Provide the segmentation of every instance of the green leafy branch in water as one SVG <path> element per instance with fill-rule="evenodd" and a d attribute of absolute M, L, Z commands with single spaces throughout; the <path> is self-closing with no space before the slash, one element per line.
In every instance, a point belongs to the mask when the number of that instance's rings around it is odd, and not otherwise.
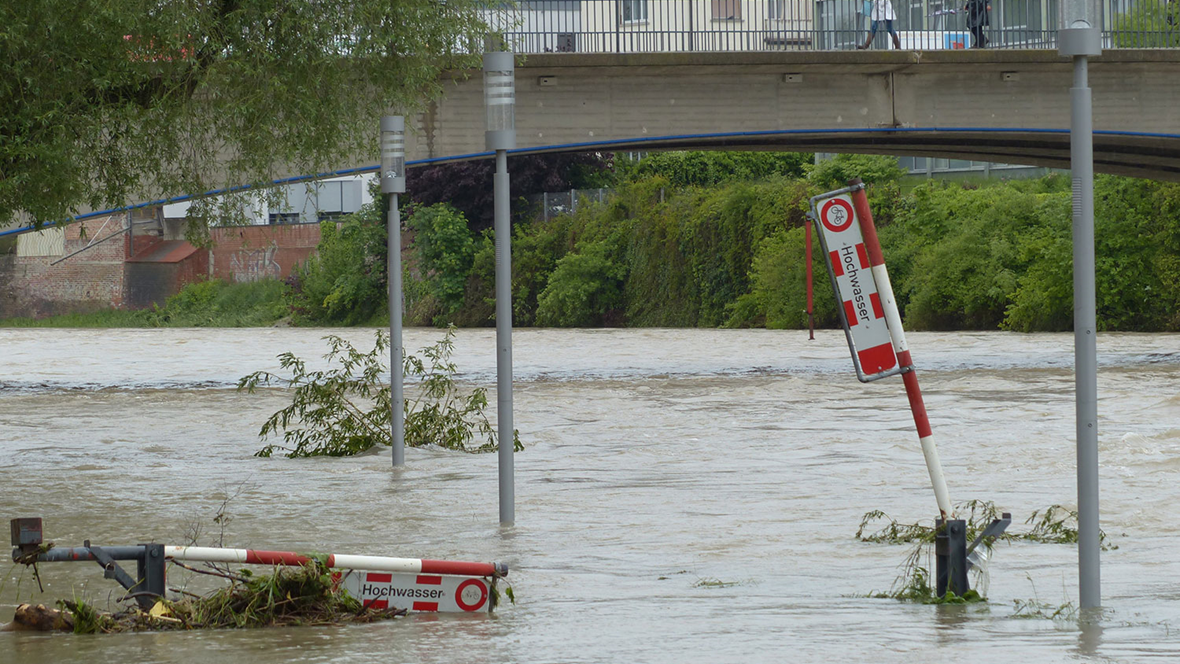
<path fill-rule="evenodd" d="M 912 524 L 903 524 L 891 518 L 881 510 L 873 510 L 864 515 L 855 536 L 859 541 L 876 543 L 901 544 L 918 542 L 934 544 L 936 531 L 934 526 L 916 522 Z M 993 521 L 1000 518 L 1000 512 L 992 501 L 973 500 L 955 505 L 956 514 L 966 515 L 967 527 L 967 541 L 972 541 Z M 869 530 L 879 521 L 886 522 L 876 530 Z"/>
<path fill-rule="evenodd" d="M 362 453 L 377 445 L 392 445 L 390 391 L 381 379 L 388 375 L 384 359 L 389 342 L 387 334 L 378 331 L 374 348 L 366 354 L 335 334 L 325 337 L 331 350 L 324 356 L 332 367 L 321 371 L 309 371 L 305 362 L 289 352 L 278 356 L 281 370 L 290 373 L 290 378 L 262 370 L 241 378 L 237 390 L 252 393 L 261 385 L 279 385 L 292 389 L 292 404 L 271 415 L 258 433 L 264 439 L 282 432 L 283 444 L 269 444 L 255 454 L 265 458 L 280 450 L 289 458 L 319 456 L 347 456 Z M 434 444 L 448 449 L 474 453 L 497 450 L 497 436 L 485 413 L 488 402 L 485 388 L 477 388 L 464 395 L 455 383 L 456 365 L 450 360 L 454 347 L 453 326 L 438 343 L 421 350 L 424 360 L 409 354 L 403 361 L 404 376 L 411 381 L 418 380 L 416 400 L 404 403 L 405 444 L 414 448 Z M 523 450 L 518 432 L 514 430 L 514 449 Z M 470 442 L 478 436 L 482 443 L 473 447 Z"/>
<path fill-rule="evenodd" d="M 1078 542 L 1077 523 L 1078 512 L 1055 504 L 1042 511 L 1036 510 L 1024 523 L 1032 526 L 1032 530 L 1021 533 L 1006 532 L 997 539 L 1008 541 L 1022 540 L 1044 543 L 1070 544 Z M 935 538 L 935 527 L 917 522 L 910 524 L 901 523 L 879 510 L 873 510 L 864 515 L 855 536 L 859 541 L 876 543 L 903 544 L 918 542 L 933 543 Z M 956 514 L 966 514 L 967 528 L 967 541 L 972 541 L 994 520 L 1000 517 L 1000 511 L 992 501 L 971 500 L 956 505 Z M 1117 546 L 1107 544 L 1106 532 L 1099 530 L 1099 536 L 1103 549 L 1117 549 Z"/>
<path fill-rule="evenodd" d="M 1025 523 L 1034 526 L 1030 532 L 1013 535 L 1011 539 L 1020 539 L 1045 543 L 1073 544 L 1078 542 L 1078 512 L 1059 505 L 1052 505 L 1042 512 L 1038 510 L 1033 512 Z M 1107 543 L 1107 534 L 1099 528 L 1099 537 L 1100 545 L 1103 550 L 1116 549 L 1119 546 Z"/>

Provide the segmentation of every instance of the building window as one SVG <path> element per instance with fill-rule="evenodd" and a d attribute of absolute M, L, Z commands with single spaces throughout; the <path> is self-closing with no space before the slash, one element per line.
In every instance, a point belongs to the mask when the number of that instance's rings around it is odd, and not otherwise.
<path fill-rule="evenodd" d="M 291 212 L 277 213 L 273 212 L 269 214 L 269 223 L 272 225 L 279 225 L 300 224 L 300 215 L 296 212 Z"/>
<path fill-rule="evenodd" d="M 786 0 L 768 0 L 768 18 L 775 20 L 783 20 L 788 18 L 786 11 Z"/>
<path fill-rule="evenodd" d="M 621 0 L 621 6 L 622 20 L 625 22 L 639 22 L 648 20 L 648 11 L 647 0 Z"/>
<path fill-rule="evenodd" d="M 319 222 L 330 221 L 338 221 L 350 213 L 339 211 L 324 211 L 322 210 L 317 212 L 317 219 Z"/>
<path fill-rule="evenodd" d="M 741 0 L 712 0 L 712 18 L 715 20 L 741 20 Z"/>

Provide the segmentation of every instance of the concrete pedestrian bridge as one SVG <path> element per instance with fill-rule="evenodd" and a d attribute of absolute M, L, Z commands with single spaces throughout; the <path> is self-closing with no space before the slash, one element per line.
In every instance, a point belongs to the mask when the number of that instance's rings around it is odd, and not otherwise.
<path fill-rule="evenodd" d="M 555 53 L 529 55 L 518 62 L 516 76 L 518 153 L 684 149 L 766 150 L 868 153 L 954 158 L 1068 168 L 1071 62 L 1050 50 L 940 50 L 936 51 L 857 51 L 601 54 Z M 1090 84 L 1093 90 L 1094 159 L 1096 171 L 1180 182 L 1180 50 L 1109 50 L 1090 60 Z M 453 73 L 442 98 L 417 120 L 416 135 L 408 137 L 408 158 L 447 161 L 484 157 L 484 111 L 482 77 L 479 71 Z"/>

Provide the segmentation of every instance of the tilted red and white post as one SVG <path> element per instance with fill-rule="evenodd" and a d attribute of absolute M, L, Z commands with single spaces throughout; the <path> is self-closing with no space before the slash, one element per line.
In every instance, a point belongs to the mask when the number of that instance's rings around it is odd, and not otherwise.
<path fill-rule="evenodd" d="M 953 512 L 944 475 L 913 363 L 907 344 L 903 327 L 863 184 L 859 178 L 849 182 L 850 195 L 868 255 L 871 268 L 898 363 L 902 370 L 903 381 L 938 506 L 943 519 L 951 518 Z"/>

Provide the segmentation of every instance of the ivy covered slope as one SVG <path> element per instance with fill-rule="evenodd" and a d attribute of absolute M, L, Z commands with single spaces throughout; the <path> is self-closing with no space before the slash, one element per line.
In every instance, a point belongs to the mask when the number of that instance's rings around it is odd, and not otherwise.
<path fill-rule="evenodd" d="M 584 199 L 575 213 L 543 217 L 518 204 L 513 233 L 513 323 L 519 326 L 755 326 L 795 328 L 805 326 L 804 227 L 810 196 L 842 186 L 851 176 L 864 178 L 899 304 L 910 329 L 1003 329 L 1026 332 L 1068 330 L 1072 323 L 1072 251 L 1069 182 L 1059 174 L 1026 181 L 970 183 L 920 181 L 907 191 L 894 159 L 844 154 L 814 167 L 792 155 L 751 156 L 745 165 L 724 153 L 672 153 L 615 165 L 614 193 L 603 204 Z M 1096 179 L 1098 322 L 1103 330 L 1150 331 L 1180 330 L 1180 185 L 1106 176 Z M 408 323 L 469 326 L 493 324 L 494 240 L 491 231 L 474 232 L 458 208 L 445 205 L 408 208 L 405 288 Z M 335 270 L 310 269 L 304 275 L 330 294 L 315 297 L 321 303 L 348 302 L 339 315 L 309 314 L 310 322 L 331 323 L 369 315 L 382 307 L 384 250 L 378 214 L 358 215 L 321 246 L 323 267 L 341 250 L 350 258 Z M 818 243 L 813 249 L 817 325 L 836 326 L 837 320 Z M 358 274 L 371 281 L 357 287 Z"/>

